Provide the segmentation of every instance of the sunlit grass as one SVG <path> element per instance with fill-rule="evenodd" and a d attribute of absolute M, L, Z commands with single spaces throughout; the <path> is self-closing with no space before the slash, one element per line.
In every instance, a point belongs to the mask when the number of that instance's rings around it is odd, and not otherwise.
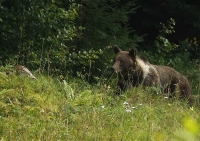
<path fill-rule="evenodd" d="M 155 141 L 165 141 L 174 140 L 179 141 L 200 140 L 199 126 L 200 124 L 200 114 L 198 106 L 190 107 L 183 101 L 165 98 L 160 94 L 153 94 L 153 92 L 149 90 L 144 90 L 141 88 L 130 90 L 118 97 L 113 97 L 113 82 L 108 84 L 105 82 L 92 86 L 82 80 L 66 77 L 65 81 L 55 78 L 51 78 L 36 74 L 37 81 L 30 78 L 16 76 L 13 74 L 7 75 L 3 73 L 0 73 L 0 134 L 1 140 L 53 140 L 75 140 L 73 141 L 81 140 L 106 140 Z"/>

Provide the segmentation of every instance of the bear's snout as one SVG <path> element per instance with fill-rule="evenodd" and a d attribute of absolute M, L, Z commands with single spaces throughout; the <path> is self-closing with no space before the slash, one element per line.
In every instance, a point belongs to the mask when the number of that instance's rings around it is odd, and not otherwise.
<path fill-rule="evenodd" d="M 114 73 L 118 73 L 114 70 L 116 69 L 112 66 L 110 69 L 111 72 Z"/>
<path fill-rule="evenodd" d="M 118 63 L 114 63 L 114 65 L 110 68 L 112 73 L 116 73 L 120 72 L 119 65 L 116 64 Z"/>

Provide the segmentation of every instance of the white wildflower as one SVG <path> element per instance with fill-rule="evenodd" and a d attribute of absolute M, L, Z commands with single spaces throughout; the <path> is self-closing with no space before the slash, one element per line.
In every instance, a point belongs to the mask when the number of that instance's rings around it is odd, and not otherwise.
<path fill-rule="evenodd" d="M 103 105 L 100 107 L 103 109 L 106 107 Z"/>
<path fill-rule="evenodd" d="M 129 109 L 124 110 L 128 113 L 130 113 L 132 111 Z"/>
<path fill-rule="evenodd" d="M 128 105 L 128 102 L 125 101 L 123 104 L 124 105 Z"/>
<path fill-rule="evenodd" d="M 42 110 L 41 108 L 40 113 L 44 113 L 45 112 L 43 108 Z"/>

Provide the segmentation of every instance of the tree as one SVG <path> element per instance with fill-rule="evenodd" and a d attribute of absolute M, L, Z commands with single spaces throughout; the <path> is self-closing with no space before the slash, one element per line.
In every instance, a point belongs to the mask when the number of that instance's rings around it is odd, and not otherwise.
<path fill-rule="evenodd" d="M 101 74 L 106 68 L 110 66 L 111 60 L 114 55 L 112 51 L 111 46 L 116 44 L 120 46 L 122 49 L 126 49 L 136 47 L 138 42 L 142 41 L 142 38 L 135 35 L 132 28 L 128 26 L 129 17 L 128 17 L 130 13 L 134 13 L 136 9 L 135 1 L 123 2 L 119 0 L 90 0 L 86 1 L 84 0 L 79 1 L 80 6 L 79 15 L 78 19 L 76 20 L 76 24 L 80 26 L 86 28 L 80 32 L 78 37 L 74 41 L 76 51 L 86 52 L 90 54 L 89 56 L 93 56 L 88 52 L 93 52 L 98 59 L 94 61 L 87 57 L 84 58 L 82 57 L 84 64 L 80 64 L 85 72 L 89 72 L 93 74 L 93 76 Z M 77 66 L 72 69 L 76 70 Z"/>
<path fill-rule="evenodd" d="M 58 1 L 41 1 L 37 0 L 33 1 L 26 0 L 18 1 L 10 0 L 12 1 L 5 0 L 1 3 L 0 10 L 1 18 L 0 23 L 0 41 L 2 42 L 0 51 L 1 59 L 0 57 L 1 63 L 5 65 L 13 61 L 14 62 L 20 64 L 25 64 L 25 66 L 49 70 L 61 70 L 61 72 L 67 72 L 71 74 L 75 74 L 79 73 L 83 70 L 87 71 L 88 68 L 92 74 L 98 74 L 98 70 L 103 70 L 108 66 L 112 57 L 110 46 L 117 44 L 124 49 L 137 46 L 137 43 L 143 39 L 135 35 L 133 30 L 128 25 L 129 18 L 128 15 L 135 12 L 136 9 L 134 1 L 128 2 L 122 2 L 119 0 L 100 0 L 102 1 L 95 0 L 83 1 L 85 0 L 77 1 L 73 0 L 65 1 L 60 0 Z"/>
<path fill-rule="evenodd" d="M 132 15 L 130 15 L 130 25 L 133 26 L 136 31 L 136 34 L 140 35 L 145 35 L 144 38 L 145 42 L 141 43 L 140 49 L 143 50 L 147 51 L 151 51 L 154 47 L 154 42 L 156 38 L 159 33 L 159 31 L 162 27 L 163 26 L 159 23 L 164 23 L 171 18 L 175 20 L 176 24 L 174 28 L 175 31 L 176 32 L 166 37 L 170 40 L 168 41 L 178 44 L 183 41 L 187 39 L 191 41 L 195 38 L 198 43 L 200 40 L 200 34 L 199 36 L 200 28 L 200 10 L 199 8 L 200 2 L 195 0 L 187 1 L 189 0 L 155 0 L 151 1 L 145 0 L 141 0 L 136 2 L 136 5 L 141 6 L 136 10 L 136 14 Z M 190 52 L 190 58 L 197 58 L 200 54 L 200 48 L 196 46 L 192 45 L 188 45 L 185 49 Z M 182 49 L 182 47 L 178 47 L 176 52 L 180 52 Z"/>
<path fill-rule="evenodd" d="M 0 59 L 2 64 L 8 64 L 7 60 L 15 62 L 17 64 L 24 64 L 27 66 L 31 66 L 35 68 L 54 68 L 58 66 L 63 67 L 63 64 L 66 64 L 66 55 L 69 51 L 68 43 L 76 34 L 77 27 L 75 26 L 74 21 L 77 15 L 78 6 L 72 2 L 67 10 L 63 8 L 63 4 L 61 0 L 57 1 L 36 0 L 32 1 L 26 0 L 19 1 L 11 0 L 5 0 L 0 3 L 0 37 L 1 47 L 0 54 L 1 58 Z"/>

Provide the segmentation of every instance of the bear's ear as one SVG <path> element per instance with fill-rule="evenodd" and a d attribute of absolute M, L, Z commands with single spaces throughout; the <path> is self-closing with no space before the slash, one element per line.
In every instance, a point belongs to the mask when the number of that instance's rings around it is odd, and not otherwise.
<path fill-rule="evenodd" d="M 134 48 L 135 49 L 131 49 L 129 52 L 129 55 L 133 57 L 136 57 L 137 50 Z"/>
<path fill-rule="evenodd" d="M 116 45 L 113 46 L 113 47 L 115 54 L 116 54 L 122 50 L 120 49 L 118 49 L 120 48 Z"/>

